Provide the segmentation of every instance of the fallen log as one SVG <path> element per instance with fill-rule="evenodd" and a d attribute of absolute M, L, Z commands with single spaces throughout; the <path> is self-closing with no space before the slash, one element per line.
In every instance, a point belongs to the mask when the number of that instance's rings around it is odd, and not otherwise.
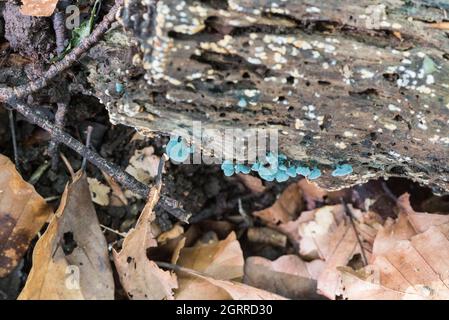
<path fill-rule="evenodd" d="M 449 191 L 449 51 L 448 2 L 440 0 L 399 0 L 367 1 L 337 0 L 320 2 L 303 0 L 211 0 L 193 1 L 161 0 L 157 2 L 128 0 L 120 15 L 122 26 L 118 26 L 107 35 L 106 39 L 90 51 L 86 64 L 89 70 L 89 80 L 98 96 L 108 108 L 111 121 L 132 126 L 144 132 L 170 133 L 178 129 L 188 129 L 192 120 L 201 121 L 203 127 L 223 130 L 227 128 L 269 128 L 278 130 L 280 151 L 290 159 L 317 165 L 324 174 L 316 182 L 327 189 L 338 189 L 379 177 L 401 176 L 434 187 L 436 192 Z M 344 177 L 334 177 L 329 173 L 340 163 L 352 164 L 353 173 Z M 211 146 L 201 145 L 206 152 Z"/>

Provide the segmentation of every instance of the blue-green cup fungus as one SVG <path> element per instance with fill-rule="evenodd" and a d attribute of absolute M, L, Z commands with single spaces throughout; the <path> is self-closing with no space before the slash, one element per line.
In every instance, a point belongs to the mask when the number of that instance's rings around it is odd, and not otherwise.
<path fill-rule="evenodd" d="M 311 171 L 307 178 L 310 180 L 314 180 L 320 177 L 321 175 L 321 170 L 316 167 L 314 167 Z"/>
<path fill-rule="evenodd" d="M 341 165 L 337 165 L 335 170 L 330 174 L 335 177 L 340 177 L 348 175 L 352 173 L 353 171 L 353 169 L 351 165 L 347 164 L 343 164 Z"/>
<path fill-rule="evenodd" d="M 183 138 L 179 136 L 177 137 L 171 137 L 171 138 L 166 147 L 166 153 L 170 159 L 176 162 L 181 163 L 187 160 L 191 153 L 193 153 L 193 148 L 188 147 Z"/>

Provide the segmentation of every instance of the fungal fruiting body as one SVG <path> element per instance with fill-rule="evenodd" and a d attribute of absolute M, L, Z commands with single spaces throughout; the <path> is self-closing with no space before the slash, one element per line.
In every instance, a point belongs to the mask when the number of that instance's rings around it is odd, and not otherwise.
<path fill-rule="evenodd" d="M 187 160 L 191 152 L 192 154 L 193 152 L 193 148 L 188 147 L 184 140 L 180 137 L 172 137 L 168 143 L 166 147 L 166 153 L 170 159 L 174 160 L 173 161 L 181 163 Z"/>

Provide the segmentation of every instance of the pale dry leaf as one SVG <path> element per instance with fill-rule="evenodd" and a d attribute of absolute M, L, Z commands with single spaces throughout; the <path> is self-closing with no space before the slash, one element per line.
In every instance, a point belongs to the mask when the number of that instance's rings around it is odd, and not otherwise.
<path fill-rule="evenodd" d="M 449 242 L 447 233 L 448 228 L 440 226 L 431 226 L 426 232 L 412 236 L 410 240 L 390 239 L 394 244 L 390 246 L 390 250 L 380 255 L 376 255 L 372 264 L 357 272 L 349 268 L 341 269 L 342 279 L 343 297 L 351 299 L 449 299 Z"/>
<path fill-rule="evenodd" d="M 109 196 L 110 191 L 111 193 L 111 188 L 103 184 L 96 179 L 94 178 L 87 178 L 88 183 L 92 201 L 97 204 L 101 206 L 108 206 L 110 201 Z"/>
<path fill-rule="evenodd" d="M 318 268 L 324 269 L 324 261 L 320 260 L 316 260 L 310 263 L 304 261 L 296 255 L 286 255 L 272 261 L 262 257 L 250 257 L 246 259 L 244 283 L 267 291 L 272 292 L 291 299 L 315 299 L 319 297 L 316 292 L 317 289 L 316 274 L 321 272 L 321 270 L 317 272 Z"/>
<path fill-rule="evenodd" d="M 210 244 L 202 244 L 187 248 L 182 249 L 179 256 L 178 263 L 181 266 L 198 271 L 214 278 L 223 280 L 242 279 L 244 272 L 243 268 L 244 263 L 243 253 L 239 243 L 236 239 L 235 232 L 231 232 L 226 239 Z"/>
<path fill-rule="evenodd" d="M 68 185 L 62 197 L 60 206 L 44 234 L 37 243 L 33 252 L 33 265 L 24 288 L 20 294 L 19 299 L 27 300 L 32 299 L 114 299 L 114 283 L 106 241 L 100 227 L 93 204 L 90 197 L 89 189 L 85 174 L 78 172 L 75 177 L 73 182 Z"/>
<path fill-rule="evenodd" d="M 360 248 L 357 241 L 356 235 L 352 227 L 345 223 L 341 223 L 338 227 L 337 231 L 334 233 L 335 237 L 331 240 L 335 247 L 333 251 L 329 255 L 326 260 L 326 266 L 318 278 L 317 288 L 319 293 L 333 300 L 337 296 L 341 295 L 341 290 L 340 286 L 341 282 L 341 275 L 337 268 L 342 266 L 346 266 L 347 264 L 356 253 L 360 253 Z"/>
<path fill-rule="evenodd" d="M 157 266 L 156 263 L 148 259 L 146 251 L 150 248 L 157 247 L 157 243 L 156 239 L 160 231 L 154 223 L 155 218 L 154 207 L 159 199 L 159 190 L 154 186 L 150 192 L 149 199 L 138 220 L 135 229 L 130 231 L 124 241 L 121 252 L 113 251 L 114 262 L 120 278 L 120 281 L 129 298 L 138 300 L 147 299 L 154 300 L 173 299 L 173 289 L 178 287 L 176 276 L 168 271 L 164 271 Z"/>
<path fill-rule="evenodd" d="M 138 180 L 143 183 L 149 183 L 151 179 L 156 178 L 158 171 L 158 166 L 161 158 L 154 154 L 154 148 L 150 146 L 140 150 L 136 150 L 134 155 L 130 159 L 128 167 L 127 166 L 126 171 L 133 176 Z"/>
<path fill-rule="evenodd" d="M 341 285 L 343 298 L 355 299 L 449 299 L 449 229 L 448 216 L 444 215 L 415 212 L 411 207 L 408 193 L 397 199 L 400 212 L 396 220 L 388 219 L 381 230 L 377 234 L 373 246 L 373 252 L 371 264 L 360 270 L 355 271 L 350 268 L 340 268 L 342 284 Z"/>
<path fill-rule="evenodd" d="M 254 212 L 253 214 L 258 217 L 265 222 L 274 225 L 281 223 L 286 223 L 296 218 L 297 214 L 303 210 L 303 202 L 302 191 L 297 183 L 293 183 L 288 186 L 283 192 L 272 206 L 266 209 Z"/>
<path fill-rule="evenodd" d="M 21 14 L 29 16 L 43 17 L 47 17 L 52 15 L 57 6 L 58 0 L 22 0 L 22 5 L 20 9 Z"/>
<path fill-rule="evenodd" d="M 400 212 L 407 215 L 408 220 L 418 234 L 419 233 L 424 232 L 432 226 L 436 226 L 445 224 L 449 223 L 449 214 L 431 214 L 423 212 L 415 212 L 412 207 L 410 203 L 410 196 L 407 192 L 398 198 L 398 207 L 400 208 Z"/>
<path fill-rule="evenodd" d="M 345 213 L 342 205 L 336 205 L 334 206 L 326 206 L 310 211 L 302 212 L 299 218 L 295 220 L 278 226 L 279 230 L 287 235 L 292 243 L 296 244 L 299 249 L 300 255 L 310 260 L 319 258 L 321 259 L 325 259 L 329 251 L 330 239 L 337 227 L 344 219 Z"/>
<path fill-rule="evenodd" d="M 7 157 L 0 155 L 0 278 L 5 276 L 14 269 L 28 248 L 31 241 L 37 234 L 52 213 L 52 211 L 45 201 L 35 190 L 33 186 L 24 181 L 16 169 L 15 166 Z"/>

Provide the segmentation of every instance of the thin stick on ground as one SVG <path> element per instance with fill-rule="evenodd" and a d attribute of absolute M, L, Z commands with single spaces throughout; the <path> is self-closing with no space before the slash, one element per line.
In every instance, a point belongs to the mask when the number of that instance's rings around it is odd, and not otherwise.
<path fill-rule="evenodd" d="M 11 110 L 8 110 L 9 117 L 9 121 L 11 136 L 12 143 L 13 147 L 14 159 L 15 165 L 17 170 L 19 170 L 19 163 L 18 148 L 17 143 L 15 126 L 14 111 L 10 109 Z"/>
<path fill-rule="evenodd" d="M 65 145 L 73 150 L 80 155 L 84 156 L 88 161 L 111 176 L 115 180 L 123 186 L 143 198 L 147 198 L 150 190 L 148 186 L 140 182 L 126 172 L 122 170 L 116 165 L 107 161 L 96 152 L 88 148 L 70 135 L 62 130 L 46 119 L 41 116 L 35 111 L 24 103 L 11 99 L 8 103 L 13 109 L 20 113 L 29 121 L 37 125 L 51 134 L 56 141 Z M 163 209 L 178 219 L 184 222 L 188 222 L 190 215 L 185 212 L 181 207 L 178 201 L 165 196 L 161 196 L 160 204 Z"/>
<path fill-rule="evenodd" d="M 63 130 L 65 126 L 66 119 L 66 115 L 68 110 L 68 104 L 64 102 L 59 102 L 61 103 L 57 103 L 57 111 L 55 115 L 55 125 L 61 129 Z M 53 139 L 52 138 L 49 147 L 49 154 L 52 160 L 52 170 L 56 172 L 59 164 L 59 144 Z"/>
<path fill-rule="evenodd" d="M 91 145 L 91 140 L 93 128 L 92 126 L 88 126 L 87 131 L 86 144 L 86 148 L 89 149 L 90 149 Z M 86 155 L 84 155 L 82 165 L 82 170 L 85 171 L 87 166 L 87 160 Z"/>
<path fill-rule="evenodd" d="M 362 241 L 361 242 L 360 236 L 356 228 L 352 212 L 348 205 L 345 203 L 341 197 L 341 202 L 344 207 L 345 212 L 348 217 L 349 217 L 350 221 L 351 224 L 356 236 L 358 243 L 360 247 L 362 259 L 364 266 L 366 266 L 368 265 L 368 261 L 366 256 Z"/>

